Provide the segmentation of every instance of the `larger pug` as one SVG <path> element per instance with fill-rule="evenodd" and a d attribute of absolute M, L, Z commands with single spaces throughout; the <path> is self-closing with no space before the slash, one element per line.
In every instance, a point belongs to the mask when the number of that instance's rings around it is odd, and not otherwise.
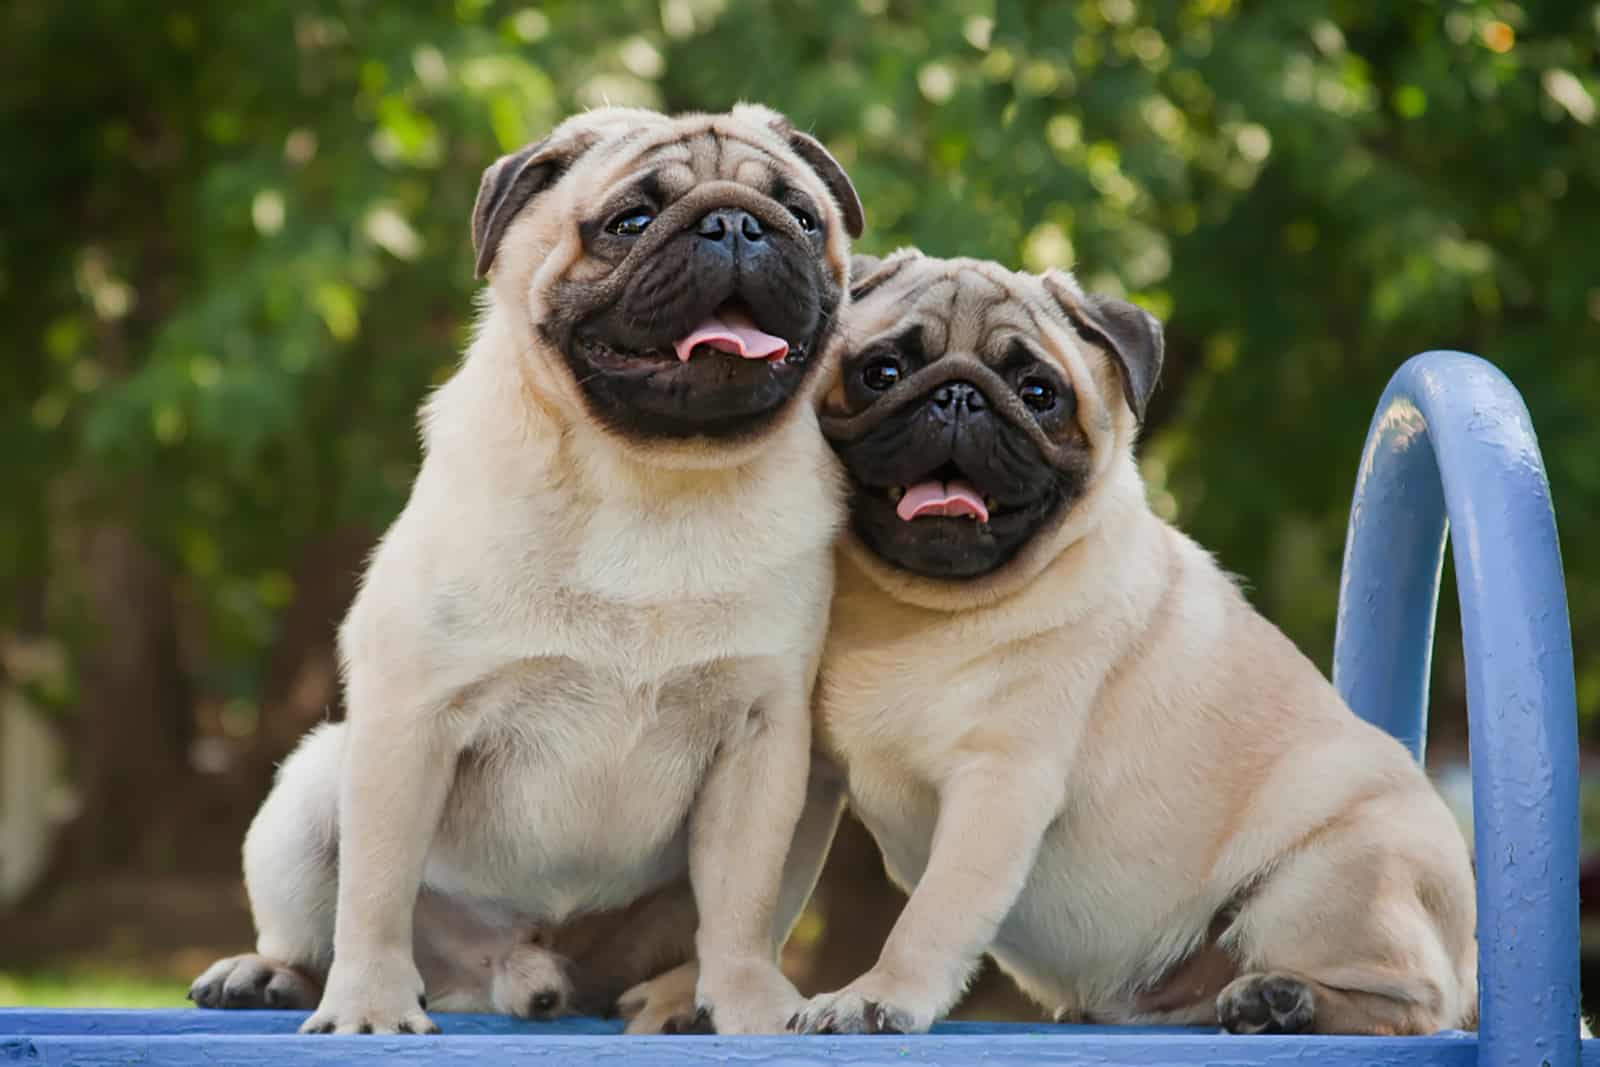
<path fill-rule="evenodd" d="M 244 843 L 245 876 L 259 935 L 257 954 L 220 961 L 194 987 L 201 1003 L 295 1006 L 326 982 L 306 1032 L 430 1032 L 419 960 L 436 960 L 452 1006 L 503 1006 L 499 978 L 541 969 L 535 932 L 603 911 L 650 928 L 630 907 L 658 891 L 689 936 L 637 954 L 619 988 L 697 952 L 699 1002 L 720 1032 L 777 1031 L 800 1001 L 775 964 L 781 872 L 807 787 L 810 699 L 832 585 L 831 543 L 842 516 L 838 478 L 814 419 L 813 377 L 847 294 L 848 239 L 862 229 L 861 207 L 846 174 L 820 144 L 765 108 L 741 106 L 726 114 L 675 117 L 613 107 L 581 114 L 484 173 L 472 224 L 479 272 L 490 277 L 484 314 L 459 371 L 423 407 L 425 457 L 405 509 L 382 540 L 340 634 L 349 719 L 311 734 L 287 762 Z M 670 899 L 687 878 L 694 896 L 686 913 Z M 460 967 L 459 951 L 481 954 L 483 963 Z"/>
<path fill-rule="evenodd" d="M 807 1031 L 923 1031 L 955 1004 L 980 955 L 989 951 L 1035 1000 L 1063 1018 L 1107 1022 L 1218 1024 L 1237 1032 L 1427 1033 L 1475 1018 L 1475 904 L 1468 849 L 1446 806 L 1400 743 L 1353 715 L 1310 661 L 1252 607 L 1206 552 L 1151 511 L 1133 457 L 1133 440 L 1162 363 L 1162 330 L 1152 317 L 1125 302 L 1084 294 L 1067 274 L 1018 275 L 986 263 L 900 253 L 860 280 L 847 321 L 848 349 L 823 403 L 823 430 L 847 467 L 853 493 L 819 695 L 819 741 L 847 770 L 850 802 L 878 841 L 889 873 L 911 896 L 873 968 L 841 991 L 814 998 L 793 1024 Z"/>

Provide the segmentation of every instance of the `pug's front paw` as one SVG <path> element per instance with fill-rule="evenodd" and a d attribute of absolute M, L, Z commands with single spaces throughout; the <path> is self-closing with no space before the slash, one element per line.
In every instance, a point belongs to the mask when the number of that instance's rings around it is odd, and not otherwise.
<path fill-rule="evenodd" d="M 722 972 L 716 981 L 708 983 L 703 970 L 696 996 L 697 1007 L 708 1019 L 713 1032 L 720 1034 L 778 1034 L 784 1032 L 786 1023 L 804 1004 L 803 998 L 775 964 L 767 961 L 754 961 Z"/>
<path fill-rule="evenodd" d="M 894 984 L 867 974 L 841 991 L 812 997 L 789 1022 L 788 1029 L 801 1034 L 914 1034 L 927 1032 L 935 1022 L 936 1012 L 932 1007 L 919 1006 L 916 995 L 895 988 Z"/>
<path fill-rule="evenodd" d="M 441 1031 L 426 1015 L 422 981 L 408 953 L 367 959 L 341 961 L 336 957 L 318 1010 L 299 1028 L 302 1034 L 436 1034 Z"/>

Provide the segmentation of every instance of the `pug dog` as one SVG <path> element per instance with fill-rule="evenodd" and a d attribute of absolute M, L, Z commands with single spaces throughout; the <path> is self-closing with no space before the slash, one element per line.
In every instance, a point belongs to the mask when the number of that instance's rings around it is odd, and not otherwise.
<path fill-rule="evenodd" d="M 406 507 L 379 544 L 339 635 L 348 718 L 312 733 L 286 763 L 244 842 L 245 878 L 259 937 L 256 954 L 219 961 L 192 990 L 200 1004 L 296 1006 L 321 989 L 304 1032 L 433 1032 L 419 965 L 464 940 L 482 961 L 478 988 L 518 962 L 505 954 L 534 930 L 628 907 L 671 886 L 690 894 L 686 942 L 611 980 L 625 987 L 692 950 L 699 963 L 697 1002 L 720 1033 L 777 1032 L 801 1002 L 775 961 L 790 916 L 778 915 L 785 861 L 805 800 L 810 752 L 809 708 L 832 589 L 831 545 L 842 518 L 842 485 L 815 418 L 817 368 L 847 299 L 848 243 L 864 222 L 848 176 L 820 143 L 771 110 L 742 104 L 727 113 L 674 116 L 610 107 L 571 117 L 544 139 L 497 161 L 484 173 L 471 224 L 479 274 L 489 278 L 482 316 L 459 371 L 422 406 L 424 458 Z"/>
<path fill-rule="evenodd" d="M 1475 898 L 1468 848 L 1446 805 L 1399 742 L 1354 715 L 1312 663 L 1254 609 L 1209 554 L 1150 510 L 1133 455 L 1134 440 L 1161 366 L 1164 336 L 1156 319 L 1124 301 L 1084 293 L 1067 273 L 1015 274 L 993 264 L 898 253 L 857 278 L 846 323 L 847 347 L 822 400 L 822 429 L 848 470 L 850 515 L 817 700 L 818 743 L 847 773 L 849 798 L 909 901 L 871 969 L 841 990 L 813 998 L 791 1023 L 800 1032 L 922 1032 L 954 1006 L 981 955 L 989 952 L 1032 998 L 1062 1019 L 1111 1023 L 1218 1025 L 1240 1033 L 1418 1034 L 1473 1024 L 1476 1008 Z"/>

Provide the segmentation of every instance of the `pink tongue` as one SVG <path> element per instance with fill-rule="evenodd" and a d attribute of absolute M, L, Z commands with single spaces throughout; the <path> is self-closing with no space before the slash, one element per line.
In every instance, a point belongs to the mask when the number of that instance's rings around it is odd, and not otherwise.
<path fill-rule="evenodd" d="M 988 521 L 989 513 L 981 497 L 972 485 L 961 480 L 946 482 L 932 480 L 909 487 L 898 503 L 897 514 L 904 522 L 927 515 L 950 517 L 971 516 L 982 522 Z"/>
<path fill-rule="evenodd" d="M 736 308 L 724 308 L 706 319 L 687 336 L 674 344 L 679 361 L 688 362 L 696 345 L 704 344 L 723 352 L 749 359 L 779 360 L 787 354 L 789 345 L 783 339 L 761 331 L 746 314 Z"/>

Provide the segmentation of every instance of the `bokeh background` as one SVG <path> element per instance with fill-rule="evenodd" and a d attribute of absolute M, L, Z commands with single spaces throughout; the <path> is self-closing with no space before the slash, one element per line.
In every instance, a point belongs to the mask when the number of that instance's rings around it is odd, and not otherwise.
<path fill-rule="evenodd" d="M 1586 737 L 1600 705 L 1600 478 L 1600 137 L 1595 127 L 1600 6 L 1579 2 L 1234 0 L 917 3 L 910 0 L 500 2 L 13 0 L 0 7 L 0 982 L 0 1003 L 175 1003 L 200 965 L 251 940 L 238 872 L 238 843 L 275 765 L 305 728 L 340 709 L 330 640 L 366 551 L 401 505 L 417 462 L 415 407 L 452 369 L 474 307 L 468 216 L 482 168 L 577 109 L 610 101 L 681 110 L 765 100 L 828 142 L 857 181 L 870 221 L 861 248 L 988 256 L 1018 267 L 1072 266 L 1089 287 L 1124 293 L 1169 321 L 1167 366 L 1141 451 L 1153 501 L 1245 579 L 1253 601 L 1326 668 L 1349 494 L 1368 418 L 1387 378 L 1405 356 L 1429 347 L 1463 347 L 1493 358 L 1523 390 L 1541 436 L 1563 535 Z M 848 823 L 790 960 L 809 989 L 841 984 L 870 962 L 900 904 L 860 828 Z M 1452 598 L 1447 588 L 1435 674 L 1432 769 L 1459 785 L 1465 701 Z M 1002 980 L 986 975 L 963 1012 L 1030 1017 Z"/>

